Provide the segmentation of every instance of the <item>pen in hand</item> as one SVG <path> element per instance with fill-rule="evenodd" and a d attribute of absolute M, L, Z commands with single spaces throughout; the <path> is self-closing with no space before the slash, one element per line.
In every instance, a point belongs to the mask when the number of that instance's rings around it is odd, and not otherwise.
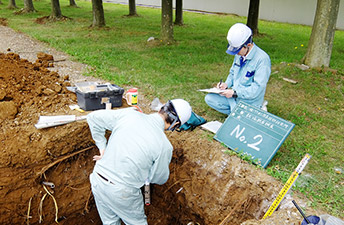
<path fill-rule="evenodd" d="M 218 85 L 218 88 L 221 89 L 221 87 L 223 80 L 221 78 L 220 81 Z"/>

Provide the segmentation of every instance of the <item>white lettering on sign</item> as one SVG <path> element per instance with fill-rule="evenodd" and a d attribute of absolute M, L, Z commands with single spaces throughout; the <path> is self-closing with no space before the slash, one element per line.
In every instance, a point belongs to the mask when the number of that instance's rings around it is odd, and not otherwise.
<path fill-rule="evenodd" d="M 247 143 L 248 142 L 244 140 L 246 139 L 244 135 L 242 135 L 245 130 L 245 127 L 243 127 L 240 131 L 240 125 L 237 125 L 230 134 L 232 137 L 234 133 L 235 134 L 235 138 L 239 139 L 239 141 L 244 143 L 248 145 L 247 146 L 257 151 L 260 151 L 260 148 L 258 146 L 263 140 L 263 136 L 259 134 L 253 137 L 254 140 L 258 139 L 257 142 L 253 143 Z"/>
<path fill-rule="evenodd" d="M 257 135 L 252 139 L 258 139 L 256 138 L 260 139 L 256 142 L 251 144 L 247 144 L 247 146 L 254 149 L 258 151 L 261 151 L 259 150 L 261 149 L 256 146 L 259 145 L 263 140 L 263 139 L 262 135 Z"/>
<path fill-rule="evenodd" d="M 240 128 L 240 125 L 237 125 L 236 128 L 235 127 L 230 135 L 233 136 L 233 135 L 236 130 L 236 136 L 234 137 L 239 138 L 240 135 L 244 132 L 245 128 L 243 128 L 241 132 L 239 132 Z"/>
<path fill-rule="evenodd" d="M 263 125 L 265 125 L 272 129 L 274 129 L 274 125 L 278 125 L 280 127 L 284 129 L 290 129 L 290 125 L 287 124 L 270 116 L 266 113 L 248 106 L 244 105 L 242 104 L 244 103 L 239 103 L 240 107 L 243 109 L 248 111 L 246 118 L 252 119 L 253 120 L 258 123 L 260 123 Z M 268 126 L 267 122 L 266 120 L 270 121 L 274 124 L 270 124 L 270 122 Z M 256 115 L 252 116 L 249 112 L 250 112 Z M 265 120 L 260 119 L 262 118 L 258 118 L 260 117 L 267 119 Z M 242 112 L 241 110 L 241 114 L 243 114 Z"/>

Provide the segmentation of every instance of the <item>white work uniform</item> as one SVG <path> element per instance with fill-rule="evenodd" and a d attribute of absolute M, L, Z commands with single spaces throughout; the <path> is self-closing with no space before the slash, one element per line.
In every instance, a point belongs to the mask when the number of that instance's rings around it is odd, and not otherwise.
<path fill-rule="evenodd" d="M 169 176 L 169 164 L 171 160 L 173 147 L 167 138 L 164 132 L 164 121 L 158 113 L 148 115 L 137 111 L 131 107 L 126 109 L 112 110 L 100 110 L 90 113 L 87 117 L 87 121 L 89 125 L 93 139 L 99 149 L 106 149 L 102 158 L 96 162 L 93 172 L 90 177 L 93 195 L 94 195 L 98 211 L 102 220 L 103 224 L 116 224 L 120 225 L 120 218 L 124 223 L 137 225 L 148 224 L 144 212 L 143 196 L 140 189 L 148 178 L 151 183 L 164 184 L 167 180 Z M 108 141 L 106 139 L 105 134 L 106 130 L 112 131 Z"/>
<path fill-rule="evenodd" d="M 271 71 L 271 62 L 269 56 L 261 49 L 257 46 L 255 44 L 245 59 L 244 61 L 240 55 L 235 55 L 229 74 L 225 82 L 229 88 L 235 90 L 237 94 L 237 98 L 228 98 L 218 94 L 210 93 L 205 96 L 205 101 L 209 106 L 222 113 L 229 115 L 239 101 L 243 101 L 251 105 L 261 108 L 263 103 L 267 84 Z"/>

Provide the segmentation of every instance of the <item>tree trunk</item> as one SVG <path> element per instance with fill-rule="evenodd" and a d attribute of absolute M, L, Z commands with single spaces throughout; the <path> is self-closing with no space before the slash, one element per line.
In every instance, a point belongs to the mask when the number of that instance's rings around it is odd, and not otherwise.
<path fill-rule="evenodd" d="M 312 30 L 311 36 L 308 45 L 307 52 L 304 59 L 305 64 L 311 67 L 320 67 L 322 66 L 329 67 L 335 31 L 339 8 L 340 0 L 317 0 L 317 7 L 313 25 Z"/>
<path fill-rule="evenodd" d="M 7 7 L 9 9 L 13 9 L 18 8 L 16 5 L 16 4 L 15 0 L 9 0 L 9 3 Z"/>
<path fill-rule="evenodd" d="M 59 0 L 51 0 L 52 7 L 52 11 L 50 17 L 52 19 L 58 19 L 62 18 L 62 16 Z"/>
<path fill-rule="evenodd" d="M 173 19 L 172 0 L 162 0 L 162 16 L 161 35 L 162 41 L 165 43 L 170 43 L 174 41 L 173 36 Z"/>
<path fill-rule="evenodd" d="M 259 10 L 260 0 L 250 0 L 249 9 L 247 20 L 247 26 L 251 28 L 252 31 L 254 36 L 258 35 L 259 31 L 258 32 L 258 28 Z"/>
<path fill-rule="evenodd" d="M 174 24 L 179 25 L 183 25 L 183 0 L 176 0 L 176 5 L 175 20 Z"/>
<path fill-rule="evenodd" d="M 92 26 L 95 27 L 104 27 L 105 25 L 105 20 L 103 7 L 102 0 L 92 0 L 93 18 L 93 22 Z"/>
<path fill-rule="evenodd" d="M 129 0 L 129 15 L 127 16 L 137 16 L 136 7 L 136 5 L 135 0 Z"/>
<path fill-rule="evenodd" d="M 35 7 L 34 9 L 33 1 L 31 0 L 24 0 L 24 7 L 23 12 L 28 13 L 32 12 L 36 12 Z"/>
<path fill-rule="evenodd" d="M 69 0 L 70 4 L 69 6 L 72 7 L 78 7 L 75 0 Z"/>

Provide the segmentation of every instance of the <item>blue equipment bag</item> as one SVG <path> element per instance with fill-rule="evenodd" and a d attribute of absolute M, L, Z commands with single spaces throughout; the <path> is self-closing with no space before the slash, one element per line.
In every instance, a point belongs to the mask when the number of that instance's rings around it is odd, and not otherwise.
<path fill-rule="evenodd" d="M 180 131 L 187 130 L 191 129 L 191 131 L 195 129 L 198 126 L 203 124 L 207 122 L 204 118 L 200 116 L 193 112 L 192 112 L 190 117 L 188 121 L 186 122 L 181 126 L 177 129 L 176 130 L 180 132 Z"/>

